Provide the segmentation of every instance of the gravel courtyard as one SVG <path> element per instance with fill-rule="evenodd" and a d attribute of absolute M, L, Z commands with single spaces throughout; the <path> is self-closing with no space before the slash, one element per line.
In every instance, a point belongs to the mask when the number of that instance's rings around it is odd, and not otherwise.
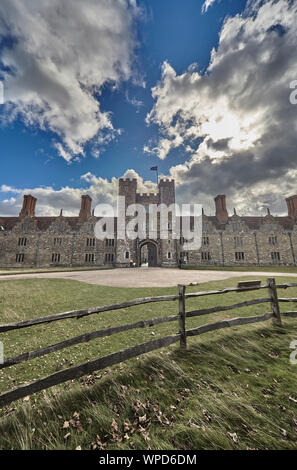
<path fill-rule="evenodd" d="M 278 276 L 293 277 L 297 277 L 297 274 L 289 273 L 255 272 L 249 271 L 245 272 L 241 271 L 220 271 L 204 270 L 202 271 L 159 268 L 126 268 L 122 269 L 66 272 L 21 274 L 13 275 L 4 275 L 0 277 L 0 280 L 16 279 L 37 278 L 59 278 L 76 280 L 92 284 L 99 285 L 119 287 L 168 287 L 180 284 L 201 283 L 211 281 L 247 276 L 252 276 L 256 279 L 260 277 L 273 277 Z"/>

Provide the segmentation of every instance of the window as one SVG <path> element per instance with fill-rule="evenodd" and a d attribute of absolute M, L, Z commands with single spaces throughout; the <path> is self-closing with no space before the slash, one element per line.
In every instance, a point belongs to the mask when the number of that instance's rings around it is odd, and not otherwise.
<path fill-rule="evenodd" d="M 182 237 L 180 239 L 180 243 L 182 246 L 185 242 L 185 239 L 186 238 Z"/>
<path fill-rule="evenodd" d="M 106 253 L 105 256 L 105 262 L 113 262 L 114 260 L 114 254 L 112 253 Z"/>
<path fill-rule="evenodd" d="M 19 263 L 23 263 L 24 261 L 24 254 L 22 253 L 18 253 L 20 254 L 16 254 L 16 262 Z"/>
<path fill-rule="evenodd" d="M 235 260 L 237 261 L 244 260 L 244 252 L 236 252 L 235 255 Z"/>
<path fill-rule="evenodd" d="M 233 223 L 232 225 L 233 231 L 240 231 L 240 223 Z"/>
<path fill-rule="evenodd" d="M 205 236 L 203 237 L 202 238 L 202 244 L 205 245 L 209 245 L 209 237 Z"/>
<path fill-rule="evenodd" d="M 277 236 L 270 236 L 269 239 L 269 244 L 272 245 L 277 245 Z"/>
<path fill-rule="evenodd" d="M 92 232 L 94 231 L 94 224 L 88 224 L 88 226 L 87 231 L 91 233 Z M 104 232 L 106 230 L 105 228 Z"/>
<path fill-rule="evenodd" d="M 271 257 L 273 261 L 280 261 L 280 253 L 278 252 L 271 252 Z"/>
<path fill-rule="evenodd" d="M 203 261 L 209 260 L 211 259 L 211 255 L 210 252 L 201 252 L 201 260 L 205 260 Z"/>
<path fill-rule="evenodd" d="M 234 237 L 234 242 L 235 248 L 240 247 L 244 246 L 243 245 L 243 240 L 242 238 L 237 236 L 238 237 Z"/>
<path fill-rule="evenodd" d="M 129 259 L 130 257 L 130 252 L 128 251 L 126 251 L 125 255 L 125 259 Z"/>
<path fill-rule="evenodd" d="M 26 246 L 27 244 L 27 238 L 19 238 L 18 242 L 18 246 Z"/>
<path fill-rule="evenodd" d="M 61 246 L 62 244 L 62 238 L 54 238 L 54 246 Z"/>
<path fill-rule="evenodd" d="M 169 251 L 167 255 L 168 259 L 171 259 L 172 257 L 171 251 L 170 253 Z"/>
<path fill-rule="evenodd" d="M 114 247 L 115 241 L 114 239 L 106 239 L 105 242 L 105 246 L 108 247 Z"/>
<path fill-rule="evenodd" d="M 95 257 L 94 253 L 90 253 L 92 254 L 86 254 L 85 257 L 85 262 L 88 263 L 94 263 L 95 259 Z"/>
<path fill-rule="evenodd" d="M 59 263 L 61 258 L 61 255 L 58 253 L 53 253 L 52 256 L 52 263 Z"/>
<path fill-rule="evenodd" d="M 93 238 L 88 238 L 87 241 L 87 246 L 92 247 L 96 246 L 95 245 L 95 240 L 97 239 Z"/>

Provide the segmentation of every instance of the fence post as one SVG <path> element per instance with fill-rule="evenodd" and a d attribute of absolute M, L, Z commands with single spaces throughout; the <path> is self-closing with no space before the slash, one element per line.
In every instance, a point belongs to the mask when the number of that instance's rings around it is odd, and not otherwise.
<path fill-rule="evenodd" d="M 185 302 L 185 294 L 186 286 L 184 285 L 178 285 L 179 293 L 179 332 L 181 336 L 180 337 L 180 348 L 182 349 L 186 349 L 187 347 L 186 334 L 186 324 L 185 326 L 186 321 Z"/>
<path fill-rule="evenodd" d="M 269 297 L 270 297 L 271 301 L 270 300 L 272 315 L 273 313 L 273 318 L 272 318 L 274 326 L 282 326 L 279 304 L 278 300 L 278 296 L 276 287 L 275 280 L 274 278 L 268 278 L 267 281 Z"/>

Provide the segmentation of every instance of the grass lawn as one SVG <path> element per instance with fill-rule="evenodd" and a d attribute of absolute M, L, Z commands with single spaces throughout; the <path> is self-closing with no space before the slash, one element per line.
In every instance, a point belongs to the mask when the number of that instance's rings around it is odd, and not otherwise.
<path fill-rule="evenodd" d="M 230 328 L 188 339 L 188 351 L 179 351 L 178 344 L 76 380 L 52 388 L 11 404 L 0 411 L 0 449 L 74 449 L 79 446 L 86 449 L 297 449 L 297 419 L 296 366 L 289 363 L 290 342 L 297 339 L 297 319 L 284 319 L 284 328 L 278 329 L 268 322 Z M 178 288 L 113 288 L 91 285 L 77 281 L 56 279 L 0 280 L 0 324 L 71 310 L 109 304 L 144 296 L 176 293 Z M 177 322 L 131 331 L 77 345 L 0 371 L 0 393 L 21 384 L 40 378 L 62 369 L 153 339 L 177 332 Z M 177 313 L 177 302 L 163 302 L 93 315 L 79 320 L 71 319 L 1 334 L 6 357 L 12 356 L 58 342 L 89 331 L 155 317 Z M 247 299 L 266 296 L 265 291 L 249 293 L 231 293 L 221 296 L 187 300 L 187 310 L 235 303 Z M 187 320 L 187 329 L 224 318 L 267 313 L 270 304 L 261 304 L 233 311 L 214 314 Z M 187 289 L 191 291 L 215 289 L 237 285 L 239 278 L 202 284 Z M 282 296 L 297 296 L 297 287 L 283 292 Z M 292 304 L 281 304 L 283 311 L 295 309 Z M 281 277 L 277 280 L 282 283 L 293 279 Z"/>
<path fill-rule="evenodd" d="M 297 273 L 297 266 L 277 266 L 279 265 L 273 266 L 199 266 L 183 265 L 182 269 L 189 270 L 204 270 L 227 271 L 239 271 L 245 272 L 250 271 L 254 272 L 257 271 L 262 272 L 289 273 Z"/>

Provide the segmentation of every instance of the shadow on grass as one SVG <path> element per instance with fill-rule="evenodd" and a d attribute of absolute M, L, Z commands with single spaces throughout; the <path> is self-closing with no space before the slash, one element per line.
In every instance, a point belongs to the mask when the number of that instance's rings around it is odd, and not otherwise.
<path fill-rule="evenodd" d="M 289 364 L 290 342 L 297 334 L 297 325 L 290 319 L 282 330 L 263 324 L 217 332 L 198 338 L 189 338 L 187 351 L 182 351 L 173 346 L 100 372 L 31 397 L 29 401 L 3 410 L 5 414 L 0 422 L 0 448 L 5 449 L 88 449 L 152 449 L 156 450 L 185 449 L 296 449 L 297 424 L 295 382 L 296 368 Z"/>

